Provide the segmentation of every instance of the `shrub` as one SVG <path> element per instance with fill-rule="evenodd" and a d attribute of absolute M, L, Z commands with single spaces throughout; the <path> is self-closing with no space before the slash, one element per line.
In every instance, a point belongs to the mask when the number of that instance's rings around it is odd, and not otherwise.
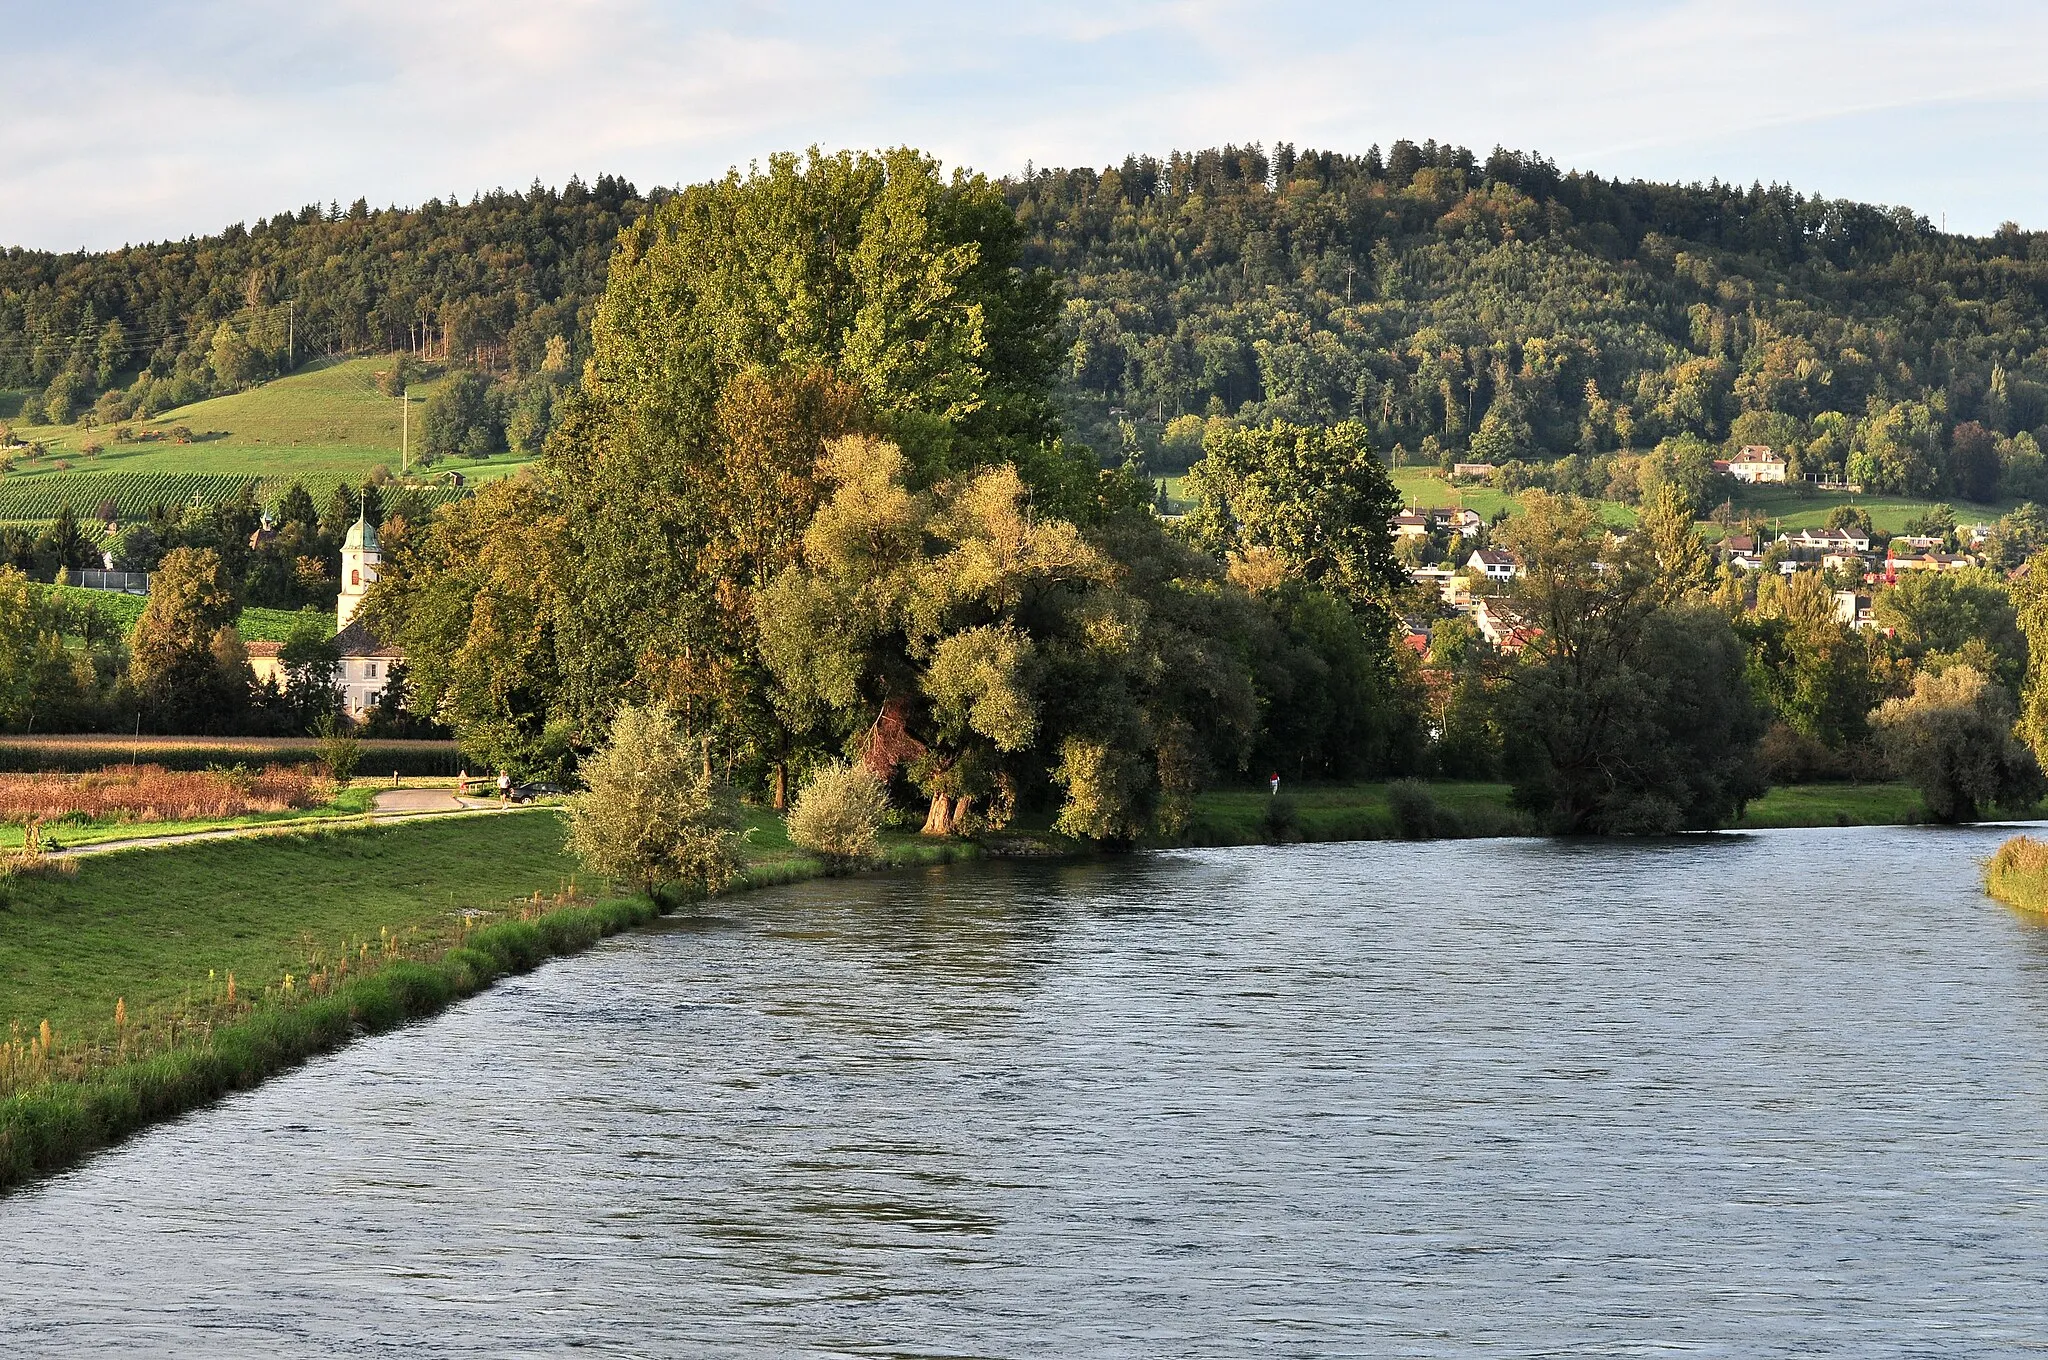
<path fill-rule="evenodd" d="M 323 714 L 316 725 L 318 759 L 337 786 L 346 787 L 361 760 L 361 746 L 353 731 L 331 712 Z"/>
<path fill-rule="evenodd" d="M 651 896 L 662 885 L 679 882 L 694 890 L 715 891 L 729 883 L 738 873 L 737 832 L 740 822 L 736 800 L 679 733 L 667 708 L 626 706 L 616 714 L 607 743 L 581 763 L 586 792 L 569 799 L 570 847 L 596 872 L 633 884 Z"/>
<path fill-rule="evenodd" d="M 1292 798 L 1286 795 L 1276 794 L 1270 797 L 1261 820 L 1262 828 L 1268 839 L 1276 843 L 1282 843 L 1302 840 L 1302 834 L 1298 807 Z"/>
<path fill-rule="evenodd" d="M 867 769 L 841 764 L 829 764 L 814 771 L 801 788 L 786 819 L 791 842 L 840 864 L 870 859 L 874 856 L 879 828 L 888 809 L 887 791 Z"/>
<path fill-rule="evenodd" d="M 2035 756 L 2013 733 L 2014 710 L 2006 691 L 1973 667 L 1955 664 L 1939 674 L 1919 673 L 1911 695 L 1886 701 L 1871 718 L 1878 740 L 1895 777 L 1917 785 L 1931 817 L 1945 823 L 1976 820 L 1987 809 L 2026 812 L 2039 802 L 2047 785 Z"/>
<path fill-rule="evenodd" d="M 2029 836 L 2020 835 L 2003 842 L 1983 870 L 1986 889 L 1992 896 L 2011 905 L 2039 912 L 2048 912 L 2048 844 Z"/>
<path fill-rule="evenodd" d="M 1387 797 L 1397 833 L 1402 839 L 1419 840 L 1458 836 L 1462 829 L 1457 815 L 1439 804 L 1431 790 L 1420 781 L 1411 778 L 1392 781 L 1387 787 Z"/>

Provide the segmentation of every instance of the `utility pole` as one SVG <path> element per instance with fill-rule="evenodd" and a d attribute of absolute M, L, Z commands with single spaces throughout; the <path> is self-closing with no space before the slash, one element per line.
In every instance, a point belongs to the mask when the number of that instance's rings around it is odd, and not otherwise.
<path fill-rule="evenodd" d="M 409 465 L 409 387 L 401 381 L 402 436 L 401 476 L 408 475 Z"/>
<path fill-rule="evenodd" d="M 295 368 L 295 300 L 288 300 L 288 373 Z"/>

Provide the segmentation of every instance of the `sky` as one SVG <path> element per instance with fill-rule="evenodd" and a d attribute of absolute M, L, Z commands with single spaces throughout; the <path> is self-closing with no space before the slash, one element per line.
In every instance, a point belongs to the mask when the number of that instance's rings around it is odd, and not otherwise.
<path fill-rule="evenodd" d="M 180 0 L 0 0 L 9 60 L 0 103 L 0 244 L 71 250 L 204 234 L 315 202 L 398 204 L 613 172 L 644 188 L 702 180 L 784 148 L 910 145 L 996 175 L 1249 140 L 1357 152 L 1404 137 L 1539 151 L 1566 167 L 1626 178 L 1783 182 L 1807 192 L 1910 207 L 1952 230 L 1987 234 L 2005 220 L 2048 229 L 2048 62 L 2048 5 L 1976 0 L 1734 0 L 1326 2 L 1224 0 L 808 3 L 804 0 Z"/>

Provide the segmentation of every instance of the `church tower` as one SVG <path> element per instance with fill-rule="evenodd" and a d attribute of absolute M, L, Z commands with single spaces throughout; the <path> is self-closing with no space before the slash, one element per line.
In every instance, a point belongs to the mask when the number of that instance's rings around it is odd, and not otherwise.
<path fill-rule="evenodd" d="M 342 550 L 341 561 L 342 575 L 337 607 L 337 631 L 345 630 L 356 614 L 370 585 L 377 580 L 381 556 L 376 528 L 368 523 L 365 513 L 348 531 Z"/>

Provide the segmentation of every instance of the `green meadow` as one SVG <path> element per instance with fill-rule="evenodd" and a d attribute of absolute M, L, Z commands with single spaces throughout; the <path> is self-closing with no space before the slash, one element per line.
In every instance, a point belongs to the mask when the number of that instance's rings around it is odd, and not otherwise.
<path fill-rule="evenodd" d="M 193 442 L 115 441 L 112 427 L 81 429 L 75 426 L 15 427 L 17 440 L 47 445 L 48 453 L 35 459 L 16 451 L 8 481 L 54 471 L 231 474 L 259 477 L 279 489 L 300 480 L 319 496 L 339 482 L 361 480 L 380 464 L 399 474 L 404 436 L 400 403 L 377 389 L 378 374 L 389 364 L 388 355 L 335 361 L 316 361 L 293 373 L 235 394 L 213 398 L 126 423 L 139 430 L 189 429 Z M 429 470 L 414 464 L 414 474 L 460 471 L 471 482 L 502 476 L 529 460 L 506 455 L 485 460 L 446 459 Z M 425 402 L 439 384 L 425 381 L 412 389 L 410 446 L 417 454 Z M 100 452 L 87 454 L 87 445 L 102 445 Z"/>

